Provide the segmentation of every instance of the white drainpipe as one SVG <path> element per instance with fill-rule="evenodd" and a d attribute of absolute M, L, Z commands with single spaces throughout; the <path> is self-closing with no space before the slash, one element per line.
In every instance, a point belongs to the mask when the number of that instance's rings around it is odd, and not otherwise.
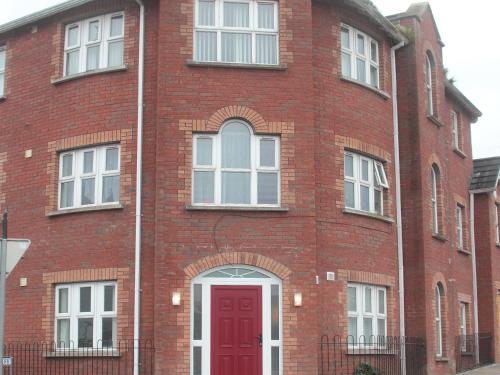
<path fill-rule="evenodd" d="M 134 375 L 139 375 L 140 369 L 139 347 L 140 333 L 140 314 L 141 280 L 141 226 L 142 204 L 142 167 L 143 133 L 143 103 L 144 81 L 144 68 L 145 10 L 144 3 L 140 0 L 135 0 L 140 7 L 139 53 L 138 70 L 137 125 L 137 145 L 136 186 L 136 202 L 135 225 L 135 265 L 134 288 L 134 361 L 133 366 Z"/>
<path fill-rule="evenodd" d="M 474 229 L 475 221 L 474 214 L 475 210 L 474 193 L 471 191 L 469 195 L 470 199 L 469 205 L 470 211 L 470 234 L 471 242 L 472 264 L 473 288 L 474 319 L 475 346 L 476 347 L 475 354 L 476 358 L 476 363 L 479 364 L 479 337 L 478 314 L 478 303 L 477 280 L 476 255 L 475 232 L 475 227 Z"/>
<path fill-rule="evenodd" d="M 394 138 L 394 159 L 396 194 L 396 209 L 397 215 L 396 219 L 397 231 L 398 268 L 399 290 L 399 315 L 400 329 L 399 335 L 402 337 L 401 342 L 401 374 L 406 375 L 406 358 L 404 341 L 405 331 L 405 321 L 404 270 L 403 247 L 401 195 L 400 157 L 399 146 L 399 132 L 398 111 L 397 88 L 396 50 L 402 48 L 405 44 L 404 40 L 391 48 L 391 65 L 392 87 L 392 91 Z"/>

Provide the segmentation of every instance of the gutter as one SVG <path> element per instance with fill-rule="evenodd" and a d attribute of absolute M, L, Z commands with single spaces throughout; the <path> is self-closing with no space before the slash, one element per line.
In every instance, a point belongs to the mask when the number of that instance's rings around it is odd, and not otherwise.
<path fill-rule="evenodd" d="M 396 219 L 397 233 L 398 266 L 399 294 L 399 315 L 400 329 L 399 335 L 403 338 L 400 340 L 401 348 L 401 374 L 405 375 L 406 373 L 405 332 L 405 297 L 403 245 L 402 220 L 401 193 L 400 159 L 399 140 L 398 102 L 397 81 L 396 56 L 397 50 L 405 46 L 405 42 L 403 41 L 391 48 L 391 65 L 392 87 L 393 119 L 394 130 L 393 130 L 395 162 L 396 206 L 397 215 Z"/>
<path fill-rule="evenodd" d="M 476 364 L 479 364 L 479 336 L 478 313 L 478 306 L 477 271 L 476 248 L 475 235 L 475 219 L 474 192 L 470 192 L 469 196 L 470 198 L 469 206 L 470 210 L 470 229 L 471 247 L 472 259 L 473 293 L 474 315 L 474 319 L 475 345 L 476 349 L 475 352 L 475 356 Z"/>
<path fill-rule="evenodd" d="M 144 76 L 144 62 L 145 16 L 145 7 L 142 0 L 135 0 L 140 8 L 139 45 L 138 82 L 137 113 L 137 147 L 136 151 L 137 155 L 136 168 L 136 201 L 135 224 L 135 256 L 134 297 L 134 330 L 133 334 L 134 344 L 134 348 L 133 371 L 134 375 L 139 375 L 140 369 L 140 354 L 139 350 L 140 338 L 140 319 L 141 287 L 141 232 L 142 210 L 142 170 L 143 136 Z"/>

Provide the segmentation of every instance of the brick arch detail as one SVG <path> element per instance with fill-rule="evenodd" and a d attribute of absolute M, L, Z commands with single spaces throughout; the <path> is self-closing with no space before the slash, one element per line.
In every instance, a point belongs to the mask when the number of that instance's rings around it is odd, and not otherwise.
<path fill-rule="evenodd" d="M 234 118 L 242 119 L 248 122 L 254 129 L 256 133 L 269 133 L 271 132 L 267 123 L 259 113 L 249 107 L 241 106 L 229 106 L 220 109 L 216 112 L 208 119 L 206 127 L 208 131 L 218 132 L 221 126 L 228 120 Z"/>
<path fill-rule="evenodd" d="M 444 296 L 447 296 L 448 292 L 448 290 L 445 277 L 444 276 L 441 272 L 437 272 L 434 276 L 433 278 L 432 285 L 433 289 L 432 290 L 434 294 L 434 290 L 438 283 L 441 283 L 442 287 L 443 285 L 444 292 Z"/>

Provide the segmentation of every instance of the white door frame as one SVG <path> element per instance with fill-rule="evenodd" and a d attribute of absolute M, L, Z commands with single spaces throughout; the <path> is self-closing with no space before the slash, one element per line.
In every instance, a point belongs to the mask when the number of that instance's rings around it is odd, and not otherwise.
<path fill-rule="evenodd" d="M 280 279 L 274 275 L 266 271 L 259 268 L 245 265 L 227 265 L 208 270 L 193 279 L 191 284 L 190 319 L 190 374 L 194 375 L 194 363 L 193 348 L 201 346 L 202 360 L 201 375 L 211 375 L 211 288 L 213 285 L 250 286 L 261 286 L 262 290 L 262 334 L 263 338 L 262 349 L 262 375 L 283 375 L 283 318 L 282 309 L 283 301 L 282 283 Z M 202 285 L 202 340 L 193 340 L 194 314 L 194 284 Z M 267 276 L 268 278 L 222 278 L 204 277 L 207 275 L 218 270 L 228 269 L 230 268 L 242 268 L 257 271 Z M 279 340 L 271 340 L 271 285 L 277 285 L 279 289 Z M 279 347 L 279 370 L 277 374 L 272 374 L 271 369 L 272 364 L 271 355 L 271 347 Z"/>

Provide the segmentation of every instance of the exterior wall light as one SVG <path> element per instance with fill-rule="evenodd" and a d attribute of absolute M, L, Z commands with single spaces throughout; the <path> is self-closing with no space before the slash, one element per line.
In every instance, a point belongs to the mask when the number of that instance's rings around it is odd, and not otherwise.
<path fill-rule="evenodd" d="M 302 293 L 300 292 L 296 292 L 294 295 L 294 306 L 297 307 L 301 307 L 302 305 Z"/>
<path fill-rule="evenodd" d="M 172 305 L 177 306 L 179 306 L 181 303 L 181 293 L 179 292 L 173 292 L 172 295 Z"/>

